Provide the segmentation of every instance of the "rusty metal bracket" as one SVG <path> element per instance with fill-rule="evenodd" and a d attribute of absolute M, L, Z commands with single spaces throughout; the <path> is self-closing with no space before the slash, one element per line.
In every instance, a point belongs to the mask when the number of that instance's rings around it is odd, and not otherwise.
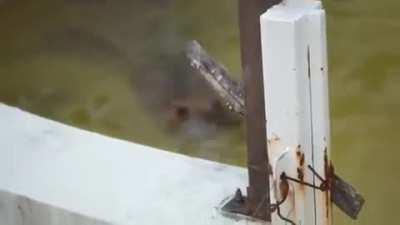
<path fill-rule="evenodd" d="M 233 198 L 225 204 L 222 208 L 222 210 L 227 212 L 240 214 L 245 215 L 249 215 L 249 210 L 247 206 L 246 205 L 246 197 L 242 195 L 242 193 L 240 189 L 237 189 Z"/>
<path fill-rule="evenodd" d="M 228 212 L 232 213 L 239 214 L 256 218 L 258 218 L 257 215 L 259 215 L 261 209 L 267 204 L 266 199 L 267 201 L 267 195 L 264 196 L 256 208 L 253 211 L 249 206 L 249 202 L 246 196 L 243 195 L 240 189 L 237 189 L 233 198 L 226 203 L 222 208 L 222 210 Z"/>

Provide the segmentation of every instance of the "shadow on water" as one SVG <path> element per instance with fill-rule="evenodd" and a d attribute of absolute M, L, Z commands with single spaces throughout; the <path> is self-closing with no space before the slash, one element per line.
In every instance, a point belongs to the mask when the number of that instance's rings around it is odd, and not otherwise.
<path fill-rule="evenodd" d="M 203 81 L 190 70 L 181 52 L 183 44 L 189 39 L 197 39 L 235 74 L 240 74 L 236 6 L 231 0 L 210 1 L 159 0 L 155 1 L 65 0 L 2 0 L 0 4 L 0 101 L 4 102 L 53 119 L 109 135 L 182 153 L 238 165 L 244 165 L 245 159 L 242 123 L 234 116 L 223 110 Z M 400 107 L 398 89 L 400 85 L 400 19 L 400 3 L 395 0 L 372 1 L 350 0 L 325 1 L 328 18 L 328 26 L 333 157 L 338 173 L 350 180 L 366 195 L 367 203 L 358 221 L 351 221 L 337 211 L 334 224 L 359 224 L 368 225 L 397 223 L 396 209 L 399 202 L 400 177 L 397 173 L 400 169 L 399 159 L 400 155 L 396 149 L 400 124 Z"/>

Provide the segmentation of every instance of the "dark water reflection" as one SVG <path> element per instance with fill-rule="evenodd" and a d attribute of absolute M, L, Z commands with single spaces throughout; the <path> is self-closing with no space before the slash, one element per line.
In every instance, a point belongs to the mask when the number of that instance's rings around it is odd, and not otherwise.
<path fill-rule="evenodd" d="M 159 0 L 155 1 L 65 0 L 2 0 L 0 4 L 0 101 L 23 108 L 46 117 L 102 133 L 169 150 L 243 166 L 245 161 L 243 132 L 241 122 L 221 108 L 204 82 L 191 72 L 181 53 L 182 46 L 187 40 L 198 39 L 221 61 L 225 63 L 234 74 L 240 74 L 236 6 L 231 0 L 210 1 Z M 396 206 L 400 201 L 399 193 L 400 183 L 397 143 L 400 123 L 400 106 L 398 90 L 400 86 L 400 3 L 395 0 L 372 1 L 350 0 L 325 1 L 328 19 L 333 156 L 338 172 L 353 182 L 366 196 L 367 204 L 358 221 L 350 221 L 337 211 L 334 224 L 397 224 Z"/>

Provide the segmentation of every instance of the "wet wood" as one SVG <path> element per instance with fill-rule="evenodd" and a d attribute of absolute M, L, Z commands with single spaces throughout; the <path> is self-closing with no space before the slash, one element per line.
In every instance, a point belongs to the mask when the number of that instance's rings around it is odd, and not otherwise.
<path fill-rule="evenodd" d="M 219 97 L 230 110 L 237 113 L 242 116 L 243 116 L 245 112 L 244 101 L 244 90 L 237 82 L 230 78 L 230 76 L 227 70 L 223 65 L 219 63 L 207 53 L 197 41 L 192 41 L 187 43 L 186 50 L 186 56 L 190 61 L 190 65 L 199 72 L 202 76 L 207 82 L 215 91 Z"/>
<path fill-rule="evenodd" d="M 349 216 L 354 219 L 357 219 L 357 217 L 365 201 L 363 197 L 359 194 L 355 188 L 351 185 L 335 174 L 334 176 L 333 183 L 332 194 L 331 198 L 335 205 L 339 208 L 345 213 Z"/>

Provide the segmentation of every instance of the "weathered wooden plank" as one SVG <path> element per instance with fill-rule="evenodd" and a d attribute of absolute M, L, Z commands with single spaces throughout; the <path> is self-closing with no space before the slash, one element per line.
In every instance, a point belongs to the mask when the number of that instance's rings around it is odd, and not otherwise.
<path fill-rule="evenodd" d="M 196 41 L 192 41 L 187 43 L 186 48 L 186 55 L 190 61 L 190 65 L 195 69 L 200 72 L 202 76 L 215 91 L 228 108 L 234 112 L 238 113 L 239 115 L 243 116 L 245 111 L 244 98 L 244 91 L 242 87 L 235 81 L 231 79 L 227 69 L 223 65 L 219 63 L 204 50 L 200 44 Z"/>
<path fill-rule="evenodd" d="M 334 176 L 331 197 L 336 206 L 353 219 L 357 219 L 358 215 L 362 208 L 366 200 L 358 192 L 354 187 L 335 174 Z"/>

